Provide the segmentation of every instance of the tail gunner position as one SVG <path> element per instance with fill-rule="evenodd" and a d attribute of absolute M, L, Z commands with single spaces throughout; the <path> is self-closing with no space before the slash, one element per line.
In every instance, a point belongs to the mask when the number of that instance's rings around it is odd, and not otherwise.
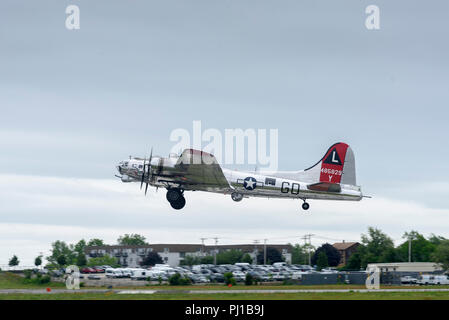
<path fill-rule="evenodd" d="M 321 159 L 314 165 L 304 170 L 298 171 L 283 171 L 259 173 L 253 173 L 229 170 L 220 167 L 214 155 L 202 151 L 191 149 L 185 149 L 180 156 L 171 155 L 167 158 L 152 156 L 152 151 L 149 159 L 133 158 L 120 162 L 117 167 L 122 182 L 140 182 L 141 189 L 145 183 L 145 195 L 149 185 L 157 188 L 162 187 L 167 189 L 166 197 L 172 207 L 178 210 L 183 208 L 186 203 L 184 191 L 205 191 L 231 195 L 232 200 L 239 202 L 244 198 L 253 197 L 276 198 L 290 198 L 303 200 L 302 207 L 305 210 L 309 209 L 308 199 L 360 201 L 363 197 L 360 186 L 356 186 L 355 160 L 353 150 L 346 143 L 336 143 L 330 147 Z"/>

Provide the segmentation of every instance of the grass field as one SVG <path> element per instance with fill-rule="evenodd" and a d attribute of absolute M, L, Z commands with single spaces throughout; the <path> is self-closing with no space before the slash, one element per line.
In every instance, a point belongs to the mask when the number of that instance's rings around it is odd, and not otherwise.
<path fill-rule="evenodd" d="M 41 284 L 43 285 L 24 283 L 24 278 L 16 274 L 8 272 L 0 272 L 0 289 L 33 289 L 46 288 L 48 287 L 54 289 L 61 288 L 65 288 L 65 284 L 56 282 L 52 282 L 48 284 Z"/>
<path fill-rule="evenodd" d="M 41 294 L 29 293 L 14 293 L 0 294 L 0 300 L 125 300 L 129 299 L 134 300 L 235 300 L 449 300 L 449 292 L 311 292 L 289 293 L 238 293 L 242 290 L 255 289 L 260 290 L 279 289 L 283 290 L 296 289 L 305 289 L 309 290 L 320 289 L 365 289 L 360 285 L 324 285 L 316 286 L 294 285 L 267 285 L 249 286 L 239 285 L 228 288 L 223 285 L 191 286 L 174 286 L 162 285 L 133 288 L 119 288 L 122 289 L 161 290 L 165 292 L 150 294 L 119 294 L 112 291 L 99 293 L 89 292 L 84 288 L 72 293 L 58 293 L 54 292 Z M 24 283 L 23 278 L 18 275 L 6 272 L 0 272 L 0 289 L 43 289 L 50 288 L 55 291 L 66 288 L 63 283 L 54 283 L 40 285 Z M 226 290 L 234 293 L 227 293 L 205 294 L 204 290 Z M 405 287 L 395 287 L 389 286 L 384 288 L 392 289 Z M 187 290 L 199 292 L 191 293 L 181 292 Z M 448 286 L 438 286 L 438 288 L 448 288 Z M 436 288 L 434 287 L 418 287 L 422 288 Z"/>
<path fill-rule="evenodd" d="M 0 300 L 449 300 L 449 292 L 378 292 L 360 293 L 356 292 L 344 293 L 269 293 L 265 294 L 261 293 L 254 294 L 246 293 L 218 294 L 182 294 L 178 293 L 172 294 L 133 294 L 101 293 L 96 293 L 74 292 L 76 293 L 46 294 L 0 294 Z"/>

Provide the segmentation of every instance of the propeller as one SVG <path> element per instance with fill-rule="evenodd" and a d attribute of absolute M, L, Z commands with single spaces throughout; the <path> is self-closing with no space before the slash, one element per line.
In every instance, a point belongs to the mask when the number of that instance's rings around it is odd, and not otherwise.
<path fill-rule="evenodd" d="M 143 184 L 145 176 L 145 169 L 146 163 L 145 165 L 146 159 L 144 159 L 143 169 L 141 178 L 141 182 L 140 189 L 142 189 Z"/>
<path fill-rule="evenodd" d="M 146 182 L 145 191 L 145 195 L 147 194 L 148 186 L 151 175 L 151 162 L 152 158 L 153 148 L 151 148 L 150 156 L 149 158 L 149 162 L 147 166 L 148 168 L 148 173 L 147 171 L 148 178 Z M 141 184 L 141 189 L 142 187 L 145 175 L 145 161 L 144 164 L 142 177 Z"/>

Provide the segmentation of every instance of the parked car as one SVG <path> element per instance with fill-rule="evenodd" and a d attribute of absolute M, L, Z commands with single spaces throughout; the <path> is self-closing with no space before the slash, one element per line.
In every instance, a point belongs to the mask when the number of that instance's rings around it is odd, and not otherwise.
<path fill-rule="evenodd" d="M 202 275 L 197 274 L 193 274 L 190 278 L 190 280 L 194 283 L 208 283 L 211 281 Z"/>
<path fill-rule="evenodd" d="M 93 268 L 87 267 L 81 269 L 81 273 L 96 273 L 96 272 Z"/>
<path fill-rule="evenodd" d="M 54 277 L 60 277 L 64 274 L 62 272 L 58 270 L 55 270 L 51 272 L 51 275 Z"/>
<path fill-rule="evenodd" d="M 449 276 L 443 275 L 423 275 L 419 276 L 416 282 L 418 284 L 422 285 L 449 284 Z"/>
<path fill-rule="evenodd" d="M 223 283 L 225 279 L 223 274 L 219 273 L 214 273 L 209 276 L 210 280 L 210 281 L 215 282 Z"/>
<path fill-rule="evenodd" d="M 92 274 L 90 274 L 86 277 L 90 280 L 99 280 L 102 278 L 98 275 Z"/>
<path fill-rule="evenodd" d="M 233 271 L 232 273 L 234 278 L 237 282 L 244 281 L 246 276 L 246 274 L 241 271 Z"/>
<path fill-rule="evenodd" d="M 415 278 L 411 276 L 404 276 L 400 278 L 402 284 L 416 284 L 418 280 L 418 279 Z"/>

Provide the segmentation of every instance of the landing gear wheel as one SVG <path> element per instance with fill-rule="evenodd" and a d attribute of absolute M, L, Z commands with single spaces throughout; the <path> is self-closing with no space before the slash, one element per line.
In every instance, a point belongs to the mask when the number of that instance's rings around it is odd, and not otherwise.
<path fill-rule="evenodd" d="M 166 194 L 166 198 L 171 204 L 171 202 L 175 202 L 179 200 L 179 199 L 183 197 L 183 195 L 180 189 L 176 188 L 171 188 L 169 189 L 168 189 Z"/>
<path fill-rule="evenodd" d="M 305 202 L 302 204 L 302 209 L 304 210 L 308 210 L 310 206 L 307 202 L 303 201 Z"/>
<path fill-rule="evenodd" d="M 243 199 L 243 195 L 239 193 L 235 192 L 231 193 L 231 196 L 232 200 L 238 202 L 242 200 Z"/>
<path fill-rule="evenodd" d="M 185 206 L 186 202 L 185 198 L 182 195 L 181 198 L 180 197 L 177 201 L 171 202 L 170 203 L 171 207 L 174 209 L 179 210 L 183 208 Z"/>

